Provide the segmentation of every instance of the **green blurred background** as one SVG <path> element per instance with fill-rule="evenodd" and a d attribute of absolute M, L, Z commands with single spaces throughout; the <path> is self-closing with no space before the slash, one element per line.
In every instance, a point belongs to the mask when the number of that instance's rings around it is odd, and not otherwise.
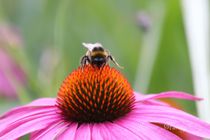
<path fill-rule="evenodd" d="M 135 90 L 144 93 L 156 93 L 164 91 L 173 90 L 184 91 L 189 93 L 193 93 L 192 78 L 191 69 L 183 22 L 183 15 L 181 9 L 181 4 L 179 0 L 168 1 L 166 0 L 132 0 L 134 1 L 118 0 L 114 1 L 108 0 L 94 0 L 90 1 L 74 0 L 61 0 L 57 1 L 47 0 L 0 0 L 0 25 L 4 24 L 17 28 L 21 35 L 23 43 L 21 47 L 12 47 L 8 46 L 8 52 L 25 71 L 27 79 L 27 85 L 18 88 L 19 100 L 12 100 L 2 97 L 0 100 L 0 114 L 13 106 L 25 103 L 40 97 L 56 97 L 57 92 L 61 83 L 67 74 L 78 67 L 80 59 L 87 50 L 81 46 L 82 42 L 101 42 L 105 48 L 109 50 L 119 63 L 125 68 L 120 70 L 128 79 Z M 183 101 L 175 100 L 181 105 L 179 106 L 191 113 L 196 114 L 195 104 L 188 101 Z M 148 67 L 151 62 L 150 58 L 155 58 L 152 67 Z M 147 84 L 143 83 L 147 80 Z"/>

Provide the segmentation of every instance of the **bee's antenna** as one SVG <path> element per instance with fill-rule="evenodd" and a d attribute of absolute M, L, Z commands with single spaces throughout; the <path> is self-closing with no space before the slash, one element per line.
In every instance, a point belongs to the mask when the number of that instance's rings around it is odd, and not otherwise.
<path fill-rule="evenodd" d="M 115 58 L 110 55 L 107 57 L 110 58 L 111 61 L 120 68 L 123 69 L 125 68 L 121 66 L 115 61 L 117 60 L 113 59 Z"/>

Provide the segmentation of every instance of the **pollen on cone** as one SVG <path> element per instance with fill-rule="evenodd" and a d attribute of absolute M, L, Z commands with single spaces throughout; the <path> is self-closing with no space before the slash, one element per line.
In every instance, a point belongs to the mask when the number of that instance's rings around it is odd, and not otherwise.
<path fill-rule="evenodd" d="M 107 65 L 101 68 L 95 67 L 91 65 L 87 65 L 82 68 L 80 67 L 67 76 L 60 88 L 58 95 L 57 102 L 60 109 L 62 115 L 66 120 L 80 122 L 98 122 L 111 121 L 123 116 L 132 110 L 132 108 L 134 101 L 134 97 L 132 89 L 130 85 L 120 72 L 115 69 Z"/>

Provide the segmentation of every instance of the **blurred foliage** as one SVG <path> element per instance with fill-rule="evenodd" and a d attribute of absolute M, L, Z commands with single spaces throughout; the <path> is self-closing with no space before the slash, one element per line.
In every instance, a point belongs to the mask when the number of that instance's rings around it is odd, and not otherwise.
<path fill-rule="evenodd" d="M 142 47 L 143 37 L 146 33 L 140 29 L 137 23 L 136 18 L 137 13 L 142 11 L 151 15 L 159 15 L 157 10 L 151 10 L 154 8 L 165 8 L 162 29 L 159 34 L 160 38 L 158 53 L 152 72 L 148 93 L 155 93 L 163 91 L 172 90 L 187 91 L 185 92 L 193 93 L 191 72 L 185 34 L 184 32 L 180 1 L 178 0 L 171 1 L 159 0 L 153 1 L 153 0 L 113 1 L 109 0 L 105 1 L 99 0 L 86 1 L 76 0 L 62 0 L 58 1 L 46 0 L 0 0 L 0 22 L 9 24 L 18 27 L 22 35 L 24 43 L 23 49 L 15 51 L 17 60 L 25 68 L 29 82 L 25 91 L 29 93 L 30 100 L 40 97 L 50 96 L 55 97 L 61 83 L 65 76 L 73 70 L 78 67 L 80 58 L 87 51 L 81 45 L 82 42 L 101 42 L 105 48 L 107 48 L 121 65 L 125 67 L 122 71 L 126 76 L 131 84 L 133 85 L 138 74 L 137 67 L 139 63 L 138 60 Z M 45 71 L 40 75 L 40 71 L 43 72 L 42 59 L 45 51 L 53 52 L 44 64 L 51 72 L 49 73 Z M 181 102 L 187 111 L 195 114 L 195 107 L 193 102 Z M 154 21 L 153 26 L 155 26 L 158 21 Z M 51 65 L 55 60 L 56 62 L 53 67 Z M 47 78 L 42 76 L 47 74 Z M 21 99 L 25 103 L 27 100 Z"/>

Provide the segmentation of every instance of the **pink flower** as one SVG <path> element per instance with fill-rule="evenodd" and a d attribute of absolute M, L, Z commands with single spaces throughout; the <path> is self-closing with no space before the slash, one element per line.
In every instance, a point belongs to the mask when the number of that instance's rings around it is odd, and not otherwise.
<path fill-rule="evenodd" d="M 8 98 L 12 99 L 17 98 L 17 83 L 25 84 L 25 75 L 23 71 L 20 67 L 15 61 L 10 54 L 6 50 L 6 48 L 11 47 L 18 47 L 22 44 L 20 36 L 15 29 L 12 28 L 7 25 L 0 25 L 0 96 L 8 97 Z"/>
<path fill-rule="evenodd" d="M 9 98 L 12 99 L 17 98 L 17 87 L 15 86 L 16 82 L 25 83 L 25 76 L 22 70 L 14 61 L 4 50 L 0 49 L 0 96 L 4 96 Z"/>
<path fill-rule="evenodd" d="M 197 137 L 210 138 L 210 125 L 187 113 L 169 106 L 165 103 L 155 100 L 162 98 L 175 98 L 191 100 L 200 100 L 198 98 L 182 92 L 171 91 L 158 94 L 143 95 L 133 92 L 127 80 L 116 70 L 107 66 L 100 69 L 88 65 L 83 68 L 80 68 L 71 73 L 64 81 L 58 93 L 58 98 L 44 98 L 36 100 L 29 104 L 19 107 L 13 109 L 0 117 L 0 140 L 9 140 L 16 139 L 27 134 L 30 134 L 30 139 L 35 140 L 55 139 L 62 140 L 68 139 L 69 140 L 141 140 L 180 140 L 180 137 L 166 128 L 160 127 L 160 125 L 166 126 L 169 128 L 177 129 L 191 135 L 193 139 Z"/>

